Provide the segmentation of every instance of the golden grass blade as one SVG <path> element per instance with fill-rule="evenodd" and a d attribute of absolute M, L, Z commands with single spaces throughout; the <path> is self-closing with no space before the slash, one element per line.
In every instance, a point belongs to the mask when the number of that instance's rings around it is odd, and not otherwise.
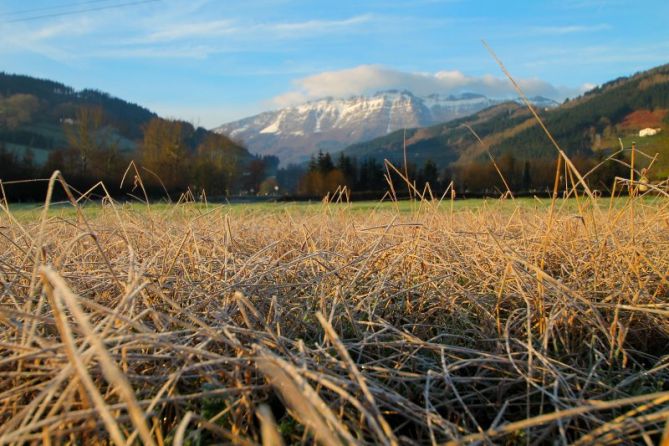
<path fill-rule="evenodd" d="M 134 424 L 137 429 L 144 444 L 149 445 L 155 445 L 147 424 L 145 415 L 138 404 L 132 387 L 124 374 L 120 370 L 100 339 L 93 329 L 88 319 L 77 301 L 77 297 L 69 288 L 63 279 L 54 271 L 47 267 L 42 267 L 40 271 L 44 278 L 53 288 L 53 293 L 55 301 L 62 300 L 77 321 L 87 339 L 94 348 L 102 367 L 102 372 L 109 384 L 117 389 L 128 406 L 128 411 Z"/>
<path fill-rule="evenodd" d="M 445 445 L 450 446 L 460 445 L 483 440 L 487 438 L 495 438 L 531 427 L 543 425 L 550 422 L 571 417 L 593 411 L 611 409 L 653 400 L 669 401 L 669 392 L 660 392 L 655 393 L 606 402 L 590 402 L 581 406 L 555 412 L 507 424 L 495 429 L 490 429 L 482 433 L 469 435 L 460 439 L 446 443 Z"/>
<path fill-rule="evenodd" d="M 294 416 L 312 432 L 317 442 L 325 446 L 332 446 L 358 443 L 338 420 L 325 403 L 307 382 L 302 378 L 294 367 L 285 361 L 261 349 L 257 361 L 258 366 L 287 404 L 292 410 Z"/>
<path fill-rule="evenodd" d="M 587 184 L 573 163 L 554 138 L 526 96 L 522 89 L 508 71 L 504 65 L 486 41 L 482 41 L 483 44 L 500 67 L 503 72 L 507 77 L 544 132 L 552 144 L 556 149 L 570 170 L 577 178 L 588 196 L 595 201 L 595 197 Z"/>
<path fill-rule="evenodd" d="M 182 420 L 179 424 L 175 434 L 174 441 L 174 446 L 183 446 L 186 429 L 189 423 L 193 416 L 193 412 L 187 411 Z"/>
<path fill-rule="evenodd" d="M 263 404 L 258 407 L 257 416 L 261 424 L 261 430 L 262 446 L 283 446 L 284 444 L 283 440 L 277 428 L 275 420 L 270 408 L 266 405 Z"/>
<path fill-rule="evenodd" d="M 49 298 L 56 320 L 57 325 L 70 362 L 74 366 L 78 376 L 88 392 L 94 404 L 96 409 L 102 418 L 113 442 L 119 446 L 125 445 L 125 439 L 114 417 L 109 410 L 103 398 L 92 379 L 85 366 L 77 350 L 72 331 L 67 321 L 64 313 L 65 307 L 45 271 L 42 270 L 43 277 L 42 279 L 45 290 Z"/>
<path fill-rule="evenodd" d="M 340 355 L 344 360 L 353 378 L 359 385 L 364 397 L 367 401 L 367 408 L 374 414 L 374 419 L 370 420 L 372 428 L 377 432 L 378 440 L 385 444 L 394 445 L 399 444 L 392 430 L 379 411 L 374 398 L 368 387 L 364 378 L 353 361 L 345 346 L 343 345 L 336 332 L 328 320 L 318 311 L 316 315 L 319 322 L 324 329 L 327 337 L 337 350 Z"/>

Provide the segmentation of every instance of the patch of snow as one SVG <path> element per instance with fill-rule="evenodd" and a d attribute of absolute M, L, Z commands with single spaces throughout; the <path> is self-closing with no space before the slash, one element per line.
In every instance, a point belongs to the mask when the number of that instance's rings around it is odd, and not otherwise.
<path fill-rule="evenodd" d="M 259 133 L 264 134 L 279 134 L 281 133 L 279 125 L 279 121 L 277 120 L 268 126 L 262 129 Z"/>
<path fill-rule="evenodd" d="M 248 126 L 244 126 L 239 128 L 238 128 L 231 131 L 229 135 L 234 137 L 235 136 L 248 130 L 249 128 Z"/>

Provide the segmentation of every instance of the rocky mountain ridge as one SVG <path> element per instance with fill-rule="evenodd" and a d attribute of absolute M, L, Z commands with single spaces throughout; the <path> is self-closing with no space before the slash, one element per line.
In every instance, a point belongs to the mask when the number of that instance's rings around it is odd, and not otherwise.
<path fill-rule="evenodd" d="M 369 140 L 403 128 L 425 127 L 470 115 L 504 101 L 472 93 L 453 95 L 432 94 L 424 97 L 417 96 L 408 91 L 388 90 L 369 96 L 354 96 L 346 99 L 326 98 L 274 111 L 269 111 L 220 126 L 213 131 L 225 134 L 241 142 L 253 153 L 278 156 L 284 165 L 303 162 L 318 151 L 336 151 L 354 143 Z M 534 98 L 535 102 L 543 108 L 558 104 L 545 98 Z"/>

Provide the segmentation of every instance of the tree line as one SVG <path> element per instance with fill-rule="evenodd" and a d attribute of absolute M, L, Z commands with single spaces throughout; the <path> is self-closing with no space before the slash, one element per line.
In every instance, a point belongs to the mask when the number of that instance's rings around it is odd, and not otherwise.
<path fill-rule="evenodd" d="M 515 194 L 539 194 L 550 193 L 554 186 L 557 164 L 557 158 L 519 159 L 507 152 L 493 162 L 489 160 L 452 164 L 441 170 L 434 161 L 427 159 L 421 167 L 409 162 L 407 166 L 400 165 L 388 166 L 372 158 L 360 160 L 341 153 L 333 158 L 329 153 L 320 152 L 313 156 L 296 183 L 282 185 L 286 190 L 291 188 L 298 196 L 317 197 L 332 193 L 345 185 L 354 197 L 359 196 L 380 198 L 392 188 L 399 197 L 405 197 L 418 191 L 423 193 L 428 186 L 434 196 L 439 196 L 452 188 L 460 195 L 483 196 L 499 196 L 509 190 Z M 628 172 L 624 164 L 626 160 L 621 154 L 614 160 L 605 160 L 605 153 L 593 157 L 578 155 L 572 157 L 572 161 L 578 170 L 583 173 L 592 171 L 586 180 L 590 188 L 606 193 L 610 190 L 616 176 L 624 177 Z M 564 185 L 564 174 L 560 172 L 557 179 Z M 413 186 L 409 187 L 403 177 L 407 177 Z M 296 167 L 292 166 L 286 170 L 293 169 L 293 178 Z"/>

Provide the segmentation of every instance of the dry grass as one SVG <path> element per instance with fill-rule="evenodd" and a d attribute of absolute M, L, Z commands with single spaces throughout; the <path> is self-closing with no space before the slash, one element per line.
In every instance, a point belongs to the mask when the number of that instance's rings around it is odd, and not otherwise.
<path fill-rule="evenodd" d="M 361 214 L 342 204 L 326 204 L 310 211 L 229 212 L 228 207 L 179 204 L 165 208 L 141 209 L 108 203 L 92 217 L 83 212 L 61 216 L 45 211 L 40 218 L 16 220 L 5 206 L 0 221 L 0 327 L 0 444 L 40 443 L 253 444 L 442 444 L 572 444 L 652 444 L 660 441 L 669 417 L 669 201 L 665 198 L 644 200 L 637 197 L 617 206 L 581 200 L 578 206 L 533 209 L 518 202 L 491 202 L 477 209 L 430 201 L 418 202 L 411 212 L 399 213 L 389 206 Z"/>

